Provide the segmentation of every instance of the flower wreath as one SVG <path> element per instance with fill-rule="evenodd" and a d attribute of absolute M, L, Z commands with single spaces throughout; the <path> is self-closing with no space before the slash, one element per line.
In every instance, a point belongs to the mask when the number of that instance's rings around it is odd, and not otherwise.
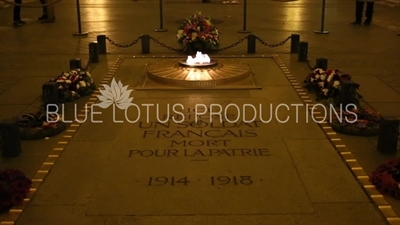
<path fill-rule="evenodd" d="M 82 96 L 86 96 L 91 94 L 96 88 L 96 86 L 89 72 L 81 69 L 75 69 L 68 72 L 64 72 L 56 78 L 50 80 L 50 82 L 56 82 L 58 87 L 60 102 L 69 102 L 79 98 Z"/>
<path fill-rule="evenodd" d="M 396 199 L 400 199 L 400 159 L 391 159 L 393 160 L 389 160 L 384 164 L 380 165 L 369 177 L 370 182 L 383 194 L 390 195 Z"/>
<path fill-rule="evenodd" d="M 211 22 L 211 18 L 205 16 L 199 11 L 198 11 L 189 18 L 185 20 L 183 24 L 179 27 L 177 35 L 178 42 L 184 50 L 188 50 L 187 49 L 190 44 L 194 49 L 199 51 L 208 50 L 214 50 L 219 48 L 219 44 L 220 42 L 219 37 L 219 33 L 217 29 Z"/>
<path fill-rule="evenodd" d="M 31 180 L 24 175 L 21 171 L 12 169 L 7 169 L 9 170 L 0 171 L 0 213 L 4 212 L 8 210 L 12 207 L 17 205 L 21 205 L 23 201 L 30 189 L 31 185 Z"/>
<path fill-rule="evenodd" d="M 304 81 L 304 86 L 308 91 L 316 93 L 316 101 L 325 101 L 330 104 L 339 105 L 340 103 L 338 100 L 339 94 L 341 90 L 341 83 L 347 81 L 351 81 L 351 76 L 347 74 L 343 73 L 338 70 L 327 70 L 325 71 L 321 69 L 316 69 L 306 77 Z M 357 84 L 355 89 L 351 91 L 356 102 L 356 105 L 358 105 L 358 99 L 362 97 L 357 91 L 359 85 Z"/>
<path fill-rule="evenodd" d="M 61 115 L 56 114 L 46 115 L 46 113 L 40 112 L 34 113 L 36 114 L 29 113 L 21 115 L 17 119 L 19 126 L 20 139 L 25 140 L 29 140 L 40 139 L 48 137 L 54 136 L 62 132 L 66 129 L 66 125 L 61 121 Z"/>
<path fill-rule="evenodd" d="M 381 117 L 380 114 L 370 109 L 362 108 L 354 108 L 348 111 L 340 110 L 336 113 L 339 115 L 339 118 L 335 117 L 329 122 L 333 130 L 339 133 L 341 133 L 359 136 L 375 136 L 379 134 L 379 126 Z"/>

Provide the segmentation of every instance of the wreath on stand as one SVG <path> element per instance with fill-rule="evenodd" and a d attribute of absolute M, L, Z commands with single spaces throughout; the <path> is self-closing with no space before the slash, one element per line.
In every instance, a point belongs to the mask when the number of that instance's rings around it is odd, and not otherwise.
<path fill-rule="evenodd" d="M 379 125 L 381 117 L 379 113 L 374 112 L 373 110 L 362 108 L 356 109 L 358 108 L 354 108 L 350 110 L 348 109 L 346 110 L 340 109 L 337 113 L 338 116 L 334 118 L 330 122 L 332 129 L 337 132 L 340 133 L 358 136 L 375 136 L 379 134 Z"/>
<path fill-rule="evenodd" d="M 400 200 L 400 159 L 391 159 L 393 160 L 389 160 L 384 164 L 380 165 L 369 177 L 369 181 L 383 194 L 390 195 L 395 198 Z"/>
<path fill-rule="evenodd" d="M 86 96 L 91 94 L 96 89 L 96 85 L 95 85 L 90 73 L 88 71 L 81 69 L 75 69 L 68 72 L 64 72 L 60 75 L 55 78 L 50 80 L 50 82 L 56 82 L 59 94 L 59 98 L 61 102 L 70 102 L 80 98 L 82 96 Z M 41 98 L 44 100 L 45 95 Z"/>
<path fill-rule="evenodd" d="M 12 169 L 7 169 L 9 170 L 0 171 L 0 213 L 7 212 L 10 208 L 14 206 L 21 205 L 23 201 L 30 189 L 31 185 L 31 180 L 24 175 L 21 171 Z"/>
<path fill-rule="evenodd" d="M 62 122 L 61 115 L 57 114 L 50 114 L 46 115 L 46 113 L 40 111 L 34 114 L 29 113 L 21 115 L 17 119 L 19 126 L 20 139 L 25 140 L 30 140 L 41 139 L 54 136 L 62 132 L 66 129 L 66 125 Z"/>

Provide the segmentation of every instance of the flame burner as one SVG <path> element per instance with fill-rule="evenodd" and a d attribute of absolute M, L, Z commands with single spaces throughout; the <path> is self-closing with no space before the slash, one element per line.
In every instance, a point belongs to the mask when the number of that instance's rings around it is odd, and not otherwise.
<path fill-rule="evenodd" d="M 183 60 L 179 61 L 179 65 L 182 66 L 195 68 L 200 67 L 210 67 L 218 65 L 218 61 L 212 60 L 210 58 L 207 54 L 202 54 L 201 52 L 197 52 L 195 57 L 193 58 L 192 56 L 188 56 L 186 60 Z"/>

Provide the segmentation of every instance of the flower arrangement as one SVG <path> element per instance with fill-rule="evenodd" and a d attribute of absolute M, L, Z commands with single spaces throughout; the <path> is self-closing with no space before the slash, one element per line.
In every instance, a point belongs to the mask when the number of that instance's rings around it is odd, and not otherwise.
<path fill-rule="evenodd" d="M 363 108 L 352 108 L 354 109 L 340 110 L 336 113 L 340 116 L 333 118 L 330 122 L 333 130 L 337 132 L 342 133 L 353 135 L 362 136 L 373 136 L 378 135 L 379 131 L 379 125 L 381 117 L 379 113 L 376 112 L 371 109 Z"/>
<path fill-rule="evenodd" d="M 30 113 L 24 114 L 18 117 L 17 120 L 19 125 L 20 137 L 23 140 L 28 140 L 39 139 L 56 135 L 60 133 L 65 130 L 66 126 L 61 120 L 61 115 L 56 114 L 46 115 L 46 113 L 40 111 L 34 114 Z"/>
<path fill-rule="evenodd" d="M 395 198 L 400 200 L 400 159 L 391 159 L 393 160 L 389 160 L 384 164 L 380 165 L 369 177 L 369 181 L 383 194 L 390 195 Z"/>
<path fill-rule="evenodd" d="M 205 16 L 199 11 L 198 11 L 189 18 L 185 20 L 183 24 L 179 27 L 177 35 L 178 42 L 185 52 L 188 48 L 192 48 L 192 51 L 201 51 L 214 50 L 219 48 L 219 33 L 215 26 L 211 23 L 211 19 Z"/>
<path fill-rule="evenodd" d="M 50 82 L 56 82 L 58 87 L 60 98 L 62 102 L 68 102 L 90 94 L 96 89 L 96 85 L 95 85 L 90 73 L 87 71 L 80 69 L 76 69 L 68 72 L 64 72 L 56 78 L 50 80 Z"/>
<path fill-rule="evenodd" d="M 22 204 L 23 201 L 30 189 L 31 185 L 31 180 L 28 178 L 20 171 L 12 169 L 7 169 L 9 170 L 0 171 L 0 212 L 8 211 L 11 207 Z"/>
<path fill-rule="evenodd" d="M 338 101 L 339 94 L 341 90 L 341 83 L 347 81 L 351 81 L 351 76 L 343 73 L 338 70 L 327 70 L 325 71 L 321 69 L 316 69 L 307 76 L 304 82 L 304 87 L 310 91 L 316 93 L 316 100 L 319 101 L 324 100 L 328 103 L 336 105 L 340 104 Z M 354 90 L 352 90 L 354 97 L 353 99 L 356 100 L 358 105 L 358 99 L 362 96 L 357 93 L 356 89 L 360 86 L 357 83 Z"/>

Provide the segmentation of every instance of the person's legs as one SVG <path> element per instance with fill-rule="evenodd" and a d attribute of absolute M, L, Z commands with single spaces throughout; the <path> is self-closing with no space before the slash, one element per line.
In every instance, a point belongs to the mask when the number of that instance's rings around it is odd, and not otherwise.
<path fill-rule="evenodd" d="M 362 21 L 362 14 L 364 6 L 364 1 L 356 1 L 356 5 L 355 14 L 356 20 L 351 24 L 356 25 L 360 25 Z"/>
<path fill-rule="evenodd" d="M 25 24 L 25 22 L 21 20 L 20 11 L 21 11 L 21 7 L 16 5 L 14 5 L 13 16 L 13 25 L 17 26 L 21 26 Z M 14 0 L 14 3 L 17 4 L 21 4 L 22 2 L 22 0 Z"/>
<path fill-rule="evenodd" d="M 371 24 L 374 8 L 374 2 L 367 2 L 366 11 L 366 19 L 364 23 L 366 25 L 370 25 L 370 22 Z"/>
<path fill-rule="evenodd" d="M 44 5 L 43 8 L 43 12 L 42 16 L 38 18 L 40 20 L 44 20 L 48 18 L 47 9 Z M 40 1 L 42 5 L 46 4 L 46 0 L 40 0 Z"/>

